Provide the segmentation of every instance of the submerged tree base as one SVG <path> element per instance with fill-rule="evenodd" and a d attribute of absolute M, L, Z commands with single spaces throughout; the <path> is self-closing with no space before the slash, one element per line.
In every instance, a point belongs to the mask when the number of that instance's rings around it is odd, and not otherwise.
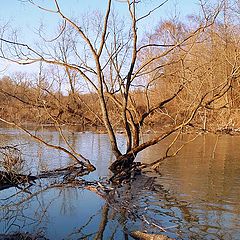
<path fill-rule="evenodd" d="M 117 160 L 110 166 L 110 170 L 114 173 L 110 180 L 113 184 L 120 184 L 123 182 L 125 182 L 130 181 L 130 180 L 135 178 L 135 176 L 141 174 L 141 163 L 139 162 L 133 162 L 134 158 L 129 158 L 131 159 L 126 158 L 122 158 Z"/>
<path fill-rule="evenodd" d="M 135 157 L 133 156 L 123 155 L 119 157 L 111 164 L 112 165 L 108 168 L 115 174 L 116 174 L 127 169 L 131 168 L 133 164 Z"/>

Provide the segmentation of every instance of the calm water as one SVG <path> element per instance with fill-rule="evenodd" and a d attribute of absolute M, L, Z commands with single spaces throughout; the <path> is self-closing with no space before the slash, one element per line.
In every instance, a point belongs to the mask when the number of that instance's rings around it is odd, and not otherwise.
<path fill-rule="evenodd" d="M 177 157 L 167 160 L 161 164 L 159 173 L 146 173 L 138 177 L 137 180 L 118 189 L 112 197 L 110 206 L 100 197 L 90 191 L 84 190 L 77 186 L 73 187 L 55 187 L 58 179 L 41 180 L 25 192 L 16 188 L 12 188 L 0 191 L 0 233 L 9 233 L 18 231 L 41 234 L 50 239 L 92 239 L 131 239 L 127 233 L 134 230 L 147 230 L 148 232 L 161 233 L 161 227 L 165 229 L 167 236 L 178 239 L 240 239 L 240 137 L 208 135 L 203 135 L 183 149 Z M 46 148 L 40 144 L 32 141 L 18 130 L 1 128 L 0 131 L 0 146 L 9 145 L 17 145 L 23 152 L 22 156 L 25 161 L 24 172 L 36 174 L 41 170 L 47 170 L 65 166 L 73 160 L 61 152 Z M 110 176 L 107 166 L 113 159 L 106 134 L 95 134 L 87 132 L 83 133 L 68 134 L 67 136 L 72 145 L 92 161 L 97 167 L 96 171 L 85 177 L 88 181 Z M 138 161 L 150 162 L 163 156 L 164 150 L 168 145 L 167 141 L 149 149 L 138 156 Z M 48 130 L 41 133 L 49 142 L 64 145 L 57 132 Z M 123 135 L 119 135 L 118 142 L 123 150 L 125 146 Z M 188 135 L 179 141 L 182 143 L 192 136 Z"/>

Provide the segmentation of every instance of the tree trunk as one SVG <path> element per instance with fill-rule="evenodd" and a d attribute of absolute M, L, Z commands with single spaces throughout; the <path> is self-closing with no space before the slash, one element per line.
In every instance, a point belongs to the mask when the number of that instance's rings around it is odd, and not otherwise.
<path fill-rule="evenodd" d="M 120 156 L 110 165 L 109 169 L 115 174 L 128 169 L 131 168 L 132 165 L 134 161 L 135 157 L 134 155 L 125 154 Z"/>

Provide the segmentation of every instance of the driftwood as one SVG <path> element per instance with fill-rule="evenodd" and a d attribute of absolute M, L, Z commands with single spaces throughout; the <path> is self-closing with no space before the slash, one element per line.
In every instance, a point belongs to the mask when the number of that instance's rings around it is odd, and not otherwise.
<path fill-rule="evenodd" d="M 77 177 L 85 175 L 90 172 L 81 166 L 73 165 L 71 166 L 43 172 L 41 172 L 41 174 L 35 176 L 23 174 L 20 174 L 13 171 L 8 172 L 6 171 L 0 171 L 0 190 L 6 189 L 11 187 L 16 186 L 23 184 L 30 184 L 33 182 L 37 179 L 45 178 L 58 177 L 62 176 L 65 181 L 70 181 L 71 179 L 73 180 Z"/>
<path fill-rule="evenodd" d="M 48 240 L 48 239 L 42 236 L 39 236 L 31 235 L 27 233 L 14 233 L 12 234 L 0 234 L 0 240 Z"/>
<path fill-rule="evenodd" d="M 29 175 L 19 174 L 12 172 L 10 172 L 0 171 L 0 190 L 1 190 L 14 186 L 18 186 L 16 185 L 22 184 L 29 183 L 37 179 L 37 177 Z"/>
<path fill-rule="evenodd" d="M 81 176 L 85 175 L 90 172 L 85 168 L 83 166 L 74 164 L 75 165 L 66 166 L 68 167 L 60 168 L 56 169 L 47 171 L 43 171 L 36 177 L 39 178 L 48 178 L 53 177 L 64 176 L 66 178 L 71 176 L 71 175 L 75 177 L 77 176 Z"/>
<path fill-rule="evenodd" d="M 164 235 L 158 234 L 150 234 L 139 231 L 133 231 L 135 232 L 131 232 L 130 235 L 133 238 L 139 240 L 170 240 L 172 239 Z"/>

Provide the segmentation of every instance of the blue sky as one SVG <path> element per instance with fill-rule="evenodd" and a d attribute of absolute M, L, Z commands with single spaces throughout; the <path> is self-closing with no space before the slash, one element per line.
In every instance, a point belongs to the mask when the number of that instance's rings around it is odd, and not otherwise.
<path fill-rule="evenodd" d="M 0 5 L 0 25 L 7 23 L 10 29 L 17 29 L 21 38 L 25 41 L 34 41 L 38 27 L 41 23 L 45 24 L 50 32 L 54 30 L 59 20 L 58 16 L 55 14 L 44 12 L 28 3 L 24 3 L 17 0 L 1 0 Z M 198 13 L 198 0 L 169 0 L 167 4 L 166 4 L 153 15 L 149 19 L 147 22 L 143 23 L 139 26 L 140 31 L 150 30 L 154 29 L 158 22 L 164 19 L 175 16 L 175 11 L 182 18 L 187 15 L 195 13 Z M 84 13 L 90 12 L 96 10 L 102 11 L 106 8 L 107 0 L 59 0 L 59 4 L 65 14 L 69 16 L 75 16 L 79 17 Z M 139 11 L 139 15 L 144 15 L 151 9 L 164 1 L 162 0 L 145 0 L 142 5 L 142 7 Z M 114 7 L 119 14 L 125 16 L 127 9 L 125 3 L 121 3 L 117 1 L 114 1 Z M 20 68 L 16 66 L 8 65 L 7 71 L 0 72 L 0 76 L 2 75 Z M 47 3 L 48 7 L 54 7 L 52 0 L 38 0 L 39 3 Z M 23 67 L 23 71 L 32 69 L 28 67 Z"/>
<path fill-rule="evenodd" d="M 27 3 L 23 3 L 18 0 L 1 0 L 0 5 L 0 20 L 10 20 L 17 24 L 28 24 L 30 25 L 43 18 L 53 18 L 52 14 L 47 14 L 34 7 Z M 59 4 L 64 12 L 68 15 L 81 15 L 82 13 L 97 9 L 104 10 L 106 6 L 107 0 L 59 0 Z M 159 10 L 159 17 L 164 17 L 167 15 L 171 15 L 174 11 L 174 6 L 176 5 L 178 10 L 182 16 L 193 13 L 198 11 L 198 0 L 169 0 L 167 4 Z M 145 0 L 142 5 L 141 12 L 146 12 L 158 4 L 163 2 L 163 0 Z M 124 13 L 126 9 L 126 4 L 115 1 L 114 6 L 120 13 Z M 54 1 L 49 0 L 35 1 L 42 3 L 46 2 L 51 3 Z M 46 4 L 53 7 L 53 4 Z"/>

